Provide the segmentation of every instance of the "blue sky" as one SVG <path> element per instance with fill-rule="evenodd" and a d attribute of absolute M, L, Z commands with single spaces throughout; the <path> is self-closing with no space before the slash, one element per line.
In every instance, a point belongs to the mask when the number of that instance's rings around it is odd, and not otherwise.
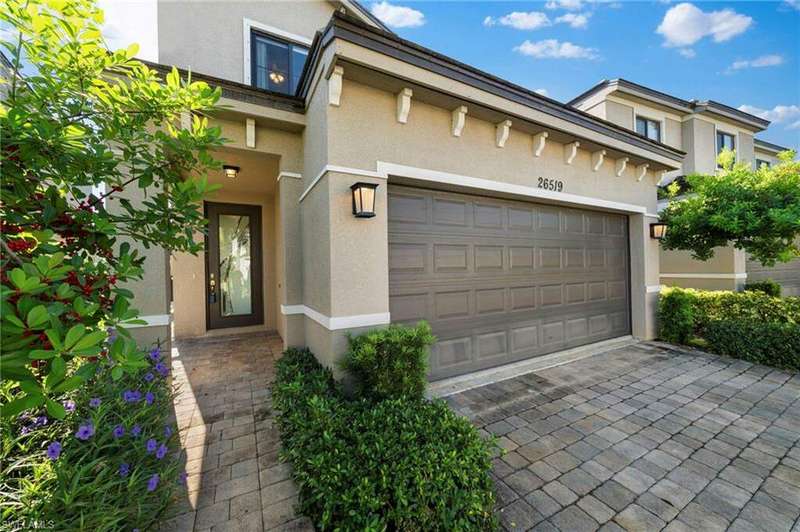
<path fill-rule="evenodd" d="M 800 140 L 800 2 L 653 2 L 564 0 L 546 2 L 396 2 L 365 3 L 403 37 L 531 89 L 543 89 L 549 97 L 565 102 L 603 79 L 624 78 L 685 99 L 711 99 L 761 115 L 774 122 L 759 138 L 798 149 Z"/>

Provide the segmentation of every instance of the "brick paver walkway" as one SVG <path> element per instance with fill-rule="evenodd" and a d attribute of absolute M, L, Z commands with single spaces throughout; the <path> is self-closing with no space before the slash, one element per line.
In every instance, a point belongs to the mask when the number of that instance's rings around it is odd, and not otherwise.
<path fill-rule="evenodd" d="M 495 460 L 494 469 L 500 521 L 506 530 L 675 530 L 800 531 L 800 375 L 729 359 L 673 349 L 653 343 L 643 343 L 451 396 L 448 403 L 484 430 L 496 435 L 507 454 Z"/>
<path fill-rule="evenodd" d="M 172 366 L 175 383 L 180 386 L 180 393 L 174 404 L 182 446 L 185 451 L 188 491 L 171 518 L 163 523 L 163 529 L 181 531 L 209 531 L 314 530 L 305 519 L 296 519 L 293 510 L 297 497 L 288 466 L 278 462 L 279 434 L 273 424 L 269 387 L 274 375 L 274 362 L 281 352 L 281 339 L 264 333 L 176 342 L 172 350 Z"/>

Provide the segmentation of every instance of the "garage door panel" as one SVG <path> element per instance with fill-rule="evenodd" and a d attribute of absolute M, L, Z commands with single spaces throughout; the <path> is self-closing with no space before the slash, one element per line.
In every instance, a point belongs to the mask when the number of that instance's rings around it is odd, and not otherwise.
<path fill-rule="evenodd" d="M 536 356 L 629 332 L 627 220 L 621 215 L 405 187 L 389 187 L 389 243 L 390 311 L 393 322 L 413 323 L 423 319 L 430 323 L 438 340 L 431 353 L 430 378 L 437 379 Z"/>

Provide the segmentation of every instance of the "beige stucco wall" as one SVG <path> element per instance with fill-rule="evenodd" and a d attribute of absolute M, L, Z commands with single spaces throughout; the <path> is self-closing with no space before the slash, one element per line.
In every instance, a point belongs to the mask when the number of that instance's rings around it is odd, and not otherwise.
<path fill-rule="evenodd" d="M 605 119 L 627 129 L 633 129 L 634 119 L 634 111 L 633 107 L 616 101 L 606 101 L 605 106 L 606 114 Z"/>
<path fill-rule="evenodd" d="M 159 62 L 238 82 L 244 82 L 244 48 L 243 19 L 247 18 L 311 40 L 316 32 L 326 25 L 333 11 L 333 5 L 326 1 L 306 1 L 302 2 L 276 1 L 262 2 L 238 1 L 211 2 L 200 0 L 158 0 L 158 34 Z"/>
<path fill-rule="evenodd" d="M 660 250 L 660 273 L 662 285 L 676 286 L 714 290 L 734 290 L 742 288 L 746 280 L 745 253 L 739 250 L 729 246 L 715 248 L 713 257 L 707 261 L 700 261 L 693 259 L 689 251 Z"/>

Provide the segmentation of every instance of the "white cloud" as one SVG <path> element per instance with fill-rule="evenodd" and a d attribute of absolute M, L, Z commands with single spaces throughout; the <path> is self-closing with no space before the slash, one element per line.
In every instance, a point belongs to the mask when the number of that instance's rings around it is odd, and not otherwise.
<path fill-rule="evenodd" d="M 705 37 L 710 37 L 716 42 L 724 42 L 742 33 L 748 29 L 753 21 L 751 17 L 737 13 L 729 8 L 717 11 L 704 12 L 692 4 L 685 2 L 672 7 L 668 10 L 656 31 L 665 37 L 664 45 L 670 47 L 686 47 L 694 44 Z"/>
<path fill-rule="evenodd" d="M 557 9 L 576 10 L 580 10 L 583 6 L 583 0 L 548 0 L 545 5 L 545 8 L 550 10 Z"/>
<path fill-rule="evenodd" d="M 138 43 L 140 47 L 137 57 L 143 59 L 154 61 L 158 61 L 157 22 L 157 6 L 155 0 L 100 0 L 99 7 L 104 10 L 105 18 L 105 23 L 102 28 L 102 33 L 107 45 L 111 49 L 127 48 L 131 43 Z"/>
<path fill-rule="evenodd" d="M 787 0 L 783 3 L 789 7 L 794 9 L 800 11 L 800 0 Z"/>
<path fill-rule="evenodd" d="M 548 96 L 549 94 L 548 90 L 544 88 L 538 88 L 540 89 L 535 89 L 534 92 L 543 96 Z"/>
<path fill-rule="evenodd" d="M 784 60 L 782 56 L 777 54 L 770 54 L 768 55 L 764 55 L 751 60 L 740 60 L 733 62 L 727 71 L 732 71 L 750 68 L 761 68 L 773 66 L 778 66 L 783 64 Z"/>
<path fill-rule="evenodd" d="M 423 13 L 415 9 L 409 7 L 393 5 L 386 1 L 378 3 L 372 4 L 370 11 L 376 17 L 388 26 L 397 28 L 412 27 L 418 27 L 424 25 L 426 21 Z"/>
<path fill-rule="evenodd" d="M 690 59 L 696 57 L 696 53 L 693 49 L 689 48 L 683 48 L 679 50 L 679 54 L 686 58 Z"/>
<path fill-rule="evenodd" d="M 588 24 L 588 20 L 590 16 L 590 13 L 582 13 L 578 14 L 572 13 L 567 13 L 563 15 L 556 18 L 555 23 L 565 23 L 569 25 L 573 28 L 586 28 Z"/>
<path fill-rule="evenodd" d="M 770 121 L 777 124 L 781 123 L 792 122 L 785 128 L 790 129 L 796 129 L 800 128 L 800 106 L 796 105 L 778 105 L 771 109 L 764 109 L 749 105 L 742 105 L 738 107 L 739 110 L 759 117 Z"/>
<path fill-rule="evenodd" d="M 526 40 L 520 45 L 514 48 L 514 51 L 531 57 L 540 58 L 583 59 L 598 59 L 597 49 L 584 47 L 568 42 L 560 42 L 555 39 L 547 39 L 537 42 L 533 42 Z"/>
<path fill-rule="evenodd" d="M 548 26 L 552 24 L 549 18 L 545 13 L 533 11 L 531 12 L 513 12 L 496 19 L 487 15 L 483 22 L 484 26 L 493 26 L 497 24 L 510 27 L 521 30 L 532 30 Z"/>

